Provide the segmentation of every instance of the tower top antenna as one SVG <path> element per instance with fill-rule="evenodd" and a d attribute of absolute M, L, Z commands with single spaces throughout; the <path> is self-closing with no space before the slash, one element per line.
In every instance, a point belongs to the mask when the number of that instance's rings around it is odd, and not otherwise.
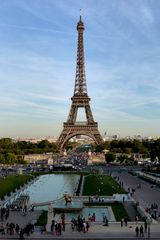
<path fill-rule="evenodd" d="M 82 9 L 80 9 L 80 20 L 81 22 L 82 14 Z"/>

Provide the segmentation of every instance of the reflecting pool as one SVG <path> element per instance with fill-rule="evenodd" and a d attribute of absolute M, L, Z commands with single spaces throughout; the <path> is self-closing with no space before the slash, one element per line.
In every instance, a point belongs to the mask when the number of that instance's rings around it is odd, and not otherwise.
<path fill-rule="evenodd" d="M 39 203 L 37 202 L 43 202 L 55 200 L 61 198 L 66 191 L 72 195 L 74 194 L 78 185 L 79 180 L 80 176 L 75 174 L 48 174 L 46 175 L 39 176 L 39 178 L 32 183 L 27 186 L 21 193 L 22 194 L 28 194 L 30 197 L 31 204 L 33 202 Z"/>
<path fill-rule="evenodd" d="M 105 216 L 106 216 L 109 221 L 112 221 L 116 219 L 113 219 L 109 212 L 108 207 L 98 207 L 94 206 L 96 207 L 85 207 L 81 210 L 83 211 L 77 211 L 67 212 L 65 213 L 66 219 L 67 221 L 71 221 L 72 218 L 76 218 L 76 220 L 78 216 L 80 216 L 86 220 L 92 219 L 93 214 L 95 217 L 95 221 L 97 221 L 102 222 Z M 61 218 L 61 214 L 56 214 L 56 215 L 60 220 Z"/>
<path fill-rule="evenodd" d="M 111 207 L 93 207 L 87 207 L 83 206 L 83 201 L 73 200 L 70 204 L 66 205 L 64 199 L 60 199 L 63 197 L 64 193 L 68 193 L 72 195 L 75 195 L 75 191 L 77 190 L 78 182 L 79 184 L 80 175 L 72 174 L 65 174 L 61 173 L 63 174 L 50 174 L 42 175 L 37 178 L 32 182 L 29 184 L 15 196 L 11 199 L 10 199 L 8 203 L 12 203 L 14 199 L 17 199 L 17 197 L 24 194 L 25 195 L 29 195 L 30 199 L 30 203 L 40 203 L 52 201 L 56 200 L 58 200 L 54 202 L 53 207 L 58 208 L 60 213 L 57 212 L 56 217 L 60 218 L 61 220 L 61 212 L 66 212 L 66 217 L 67 221 L 70 221 L 73 217 L 76 218 L 80 215 L 81 216 L 83 216 L 86 220 L 93 215 L 95 215 L 95 220 L 98 221 L 103 221 L 104 216 L 107 216 L 108 221 L 112 221 L 114 220 L 112 216 L 114 214 L 110 214 L 112 210 L 108 209 Z M 48 210 L 48 206 L 47 205 L 45 206 L 40 206 L 37 208 Z M 66 210 L 61 210 L 64 209 Z"/>

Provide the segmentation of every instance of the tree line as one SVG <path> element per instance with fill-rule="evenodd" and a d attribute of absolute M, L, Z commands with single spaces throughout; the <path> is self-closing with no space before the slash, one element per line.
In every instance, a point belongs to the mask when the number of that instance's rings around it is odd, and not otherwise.
<path fill-rule="evenodd" d="M 17 163 L 21 164 L 25 163 L 24 159 L 24 155 L 31 154 L 39 154 L 43 153 L 52 152 L 54 153 L 57 152 L 57 148 L 56 144 L 48 142 L 50 141 L 44 140 L 43 140 L 37 143 L 33 143 L 24 141 L 18 141 L 16 142 L 11 139 L 11 138 L 4 138 L 0 139 L 0 163 L 3 164 L 13 164 Z"/>
<path fill-rule="evenodd" d="M 133 160 L 133 156 L 136 155 L 140 154 L 143 158 L 150 158 L 152 162 L 153 161 L 158 160 L 160 163 L 160 138 L 156 140 L 136 140 L 138 139 L 130 140 L 123 140 L 125 139 L 117 140 L 107 141 L 103 144 L 105 145 L 97 146 L 96 145 L 96 150 L 99 151 L 106 149 L 108 150 L 108 153 L 106 153 L 106 162 L 108 156 L 109 161 L 113 161 L 115 160 L 115 156 L 117 153 L 121 153 L 118 158 L 119 161 L 122 162 L 125 160 Z M 130 156 L 128 155 L 132 156 L 131 158 L 127 157 L 127 155 Z"/>
<path fill-rule="evenodd" d="M 115 154 L 119 152 L 119 161 L 122 162 L 127 159 L 127 155 L 140 154 L 145 158 L 150 158 L 152 162 L 153 161 L 157 158 L 160 163 L 160 138 L 156 140 L 139 140 L 133 139 L 135 140 L 129 140 L 121 139 L 119 140 L 105 141 L 103 145 L 92 145 L 92 151 L 98 152 L 102 152 L 104 150 L 108 150 L 108 153 L 106 153 L 106 157 L 111 161 L 115 159 Z M 1 139 L 0 140 L 0 163 L 9 164 L 20 163 L 24 163 L 23 156 L 29 154 L 40 154 L 50 152 L 56 153 L 58 150 L 56 144 L 57 143 L 51 143 L 47 140 L 43 140 L 39 142 L 35 143 L 23 141 L 18 141 L 16 142 L 10 138 L 3 138 Z M 73 144 L 69 142 L 68 144 L 72 145 Z M 75 148 L 74 144 L 72 147 Z"/>

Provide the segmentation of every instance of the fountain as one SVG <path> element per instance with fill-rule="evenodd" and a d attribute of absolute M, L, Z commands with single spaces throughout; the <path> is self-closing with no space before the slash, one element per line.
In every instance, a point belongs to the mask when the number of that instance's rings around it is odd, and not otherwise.
<path fill-rule="evenodd" d="M 71 194 L 67 193 L 66 192 L 63 196 L 63 198 L 58 199 L 60 200 L 55 201 L 54 206 L 55 211 L 78 211 L 82 210 L 83 206 L 83 201 L 82 201 L 78 199 L 74 199 Z"/>
<path fill-rule="evenodd" d="M 67 204 L 72 202 L 72 198 L 70 194 L 66 193 L 65 192 L 64 197 L 66 204 L 67 206 Z"/>

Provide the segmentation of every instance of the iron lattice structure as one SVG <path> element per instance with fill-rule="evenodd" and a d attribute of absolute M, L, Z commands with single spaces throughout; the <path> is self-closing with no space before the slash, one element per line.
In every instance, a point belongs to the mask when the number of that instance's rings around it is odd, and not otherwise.
<path fill-rule="evenodd" d="M 90 99 L 87 93 L 87 89 L 85 71 L 84 51 L 83 38 L 84 24 L 82 20 L 80 15 L 80 19 L 77 25 L 78 37 L 77 57 L 75 82 L 74 93 L 73 97 L 71 98 L 72 102 L 70 110 L 67 121 L 63 123 L 63 129 L 57 141 L 57 145 L 59 150 L 63 150 L 65 148 L 65 144 L 69 141 L 68 140 L 77 135 L 84 135 L 88 136 L 94 140 L 96 144 L 103 144 L 103 140 L 99 132 L 98 127 L 98 123 L 94 121 L 94 120 L 90 106 L 89 101 L 90 103 Z M 84 108 L 86 116 L 86 121 L 82 122 L 76 122 L 77 115 L 78 111 L 78 108 Z"/>

